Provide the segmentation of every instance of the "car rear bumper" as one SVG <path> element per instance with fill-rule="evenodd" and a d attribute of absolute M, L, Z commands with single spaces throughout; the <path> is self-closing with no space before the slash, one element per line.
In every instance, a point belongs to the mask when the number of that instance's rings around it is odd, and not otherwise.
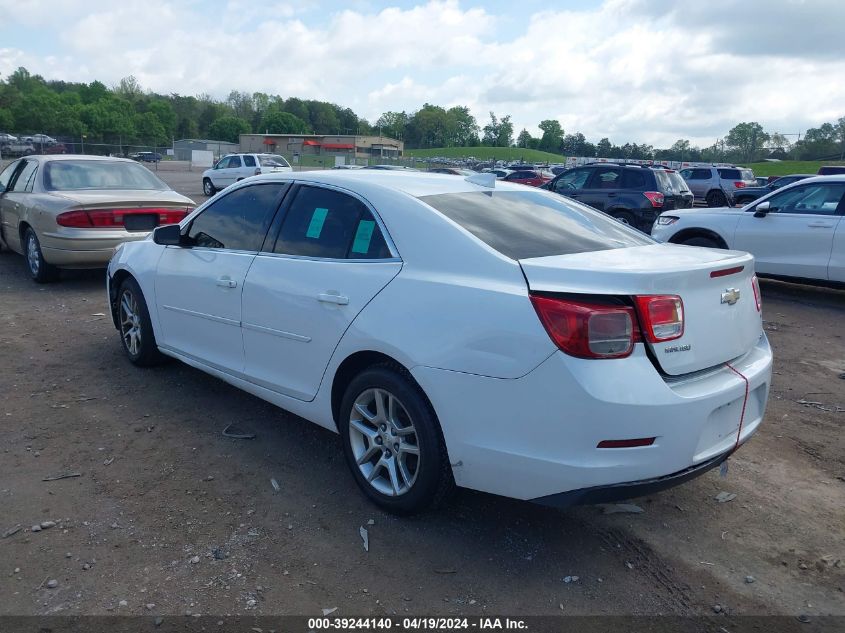
<path fill-rule="evenodd" d="M 602 486 L 598 486 L 554 494 L 532 499 L 534 503 L 562 508 L 576 505 L 606 503 L 610 503 L 653 494 L 691 480 L 705 473 L 726 461 L 735 449 L 706 461 L 689 467 L 681 471 L 667 475 L 650 479 Z"/>
<path fill-rule="evenodd" d="M 521 379 L 506 380 L 422 367 L 413 368 L 411 372 L 429 396 L 440 419 L 456 481 L 461 486 L 510 497 L 529 500 L 571 493 L 575 498 L 588 496 L 586 490 L 621 487 L 615 492 L 632 497 L 641 490 L 672 486 L 706 470 L 750 438 L 763 418 L 771 379 L 772 353 L 765 335 L 761 335 L 756 347 L 729 365 L 675 379 L 666 379 L 656 371 L 641 344 L 629 358 L 612 360 L 576 359 L 558 351 Z M 597 448 L 601 441 L 654 438 L 652 445 L 626 448 Z"/>
<path fill-rule="evenodd" d="M 73 268 L 104 268 L 108 263 L 118 245 L 125 242 L 144 240 L 150 233 L 146 231 L 136 232 L 130 232 L 123 230 L 109 231 L 79 229 L 73 229 L 66 233 L 62 232 L 45 233 L 39 237 L 44 258 L 50 264 L 62 267 Z"/>

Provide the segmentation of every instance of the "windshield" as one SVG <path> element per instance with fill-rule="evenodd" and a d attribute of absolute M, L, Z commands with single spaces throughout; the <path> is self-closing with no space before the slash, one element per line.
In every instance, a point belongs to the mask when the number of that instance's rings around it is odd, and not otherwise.
<path fill-rule="evenodd" d="M 291 167 L 283 156 L 268 154 L 258 155 L 260 165 L 263 167 Z"/>
<path fill-rule="evenodd" d="M 61 160 L 62 161 L 47 161 L 44 174 L 44 185 L 46 190 L 57 191 L 94 189 L 101 190 L 167 190 L 171 189 L 146 168 L 136 163 L 127 161 Z"/>
<path fill-rule="evenodd" d="M 675 172 L 666 173 L 674 191 L 684 193 L 689 192 L 689 188 L 685 180 L 679 174 Z"/>
<path fill-rule="evenodd" d="M 648 236 L 625 226 L 603 213 L 573 202 L 561 196 L 541 191 L 518 192 L 510 191 L 491 191 L 432 195 L 419 198 L 504 255 L 515 260 L 654 244 Z"/>

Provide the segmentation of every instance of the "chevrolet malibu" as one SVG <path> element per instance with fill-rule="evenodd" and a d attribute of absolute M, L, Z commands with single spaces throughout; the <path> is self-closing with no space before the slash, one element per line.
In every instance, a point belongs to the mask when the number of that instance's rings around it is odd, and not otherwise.
<path fill-rule="evenodd" d="M 13 162 L 0 172 L 0 239 L 9 249 L 25 256 L 27 268 L 34 281 L 42 283 L 54 280 L 60 268 L 102 268 L 106 266 L 116 245 L 124 241 L 143 239 L 158 225 L 179 222 L 195 206 L 193 201 L 173 191 L 147 169 L 130 160 L 95 156 L 58 155 L 26 157 Z"/>
<path fill-rule="evenodd" d="M 336 433 L 355 482 L 367 497 L 390 512 L 410 513 L 435 505 L 457 486 L 558 506 L 633 497 L 683 482 L 721 463 L 756 431 L 765 413 L 773 357 L 762 329 L 760 296 L 750 255 L 741 252 L 658 244 L 647 236 L 577 202 L 541 190 L 497 181 L 491 173 L 464 178 L 419 172 L 334 170 L 262 175 L 237 183 L 174 226 L 159 227 L 148 240 L 122 244 L 108 267 L 108 294 L 112 316 L 128 360 L 142 367 L 172 356 Z"/>

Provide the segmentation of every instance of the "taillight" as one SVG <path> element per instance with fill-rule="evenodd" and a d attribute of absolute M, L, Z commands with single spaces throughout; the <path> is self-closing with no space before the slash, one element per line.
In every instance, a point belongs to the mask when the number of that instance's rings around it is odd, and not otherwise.
<path fill-rule="evenodd" d="M 735 188 L 744 188 L 746 187 L 746 183 L 742 181 L 736 181 L 732 184 L 734 184 Z"/>
<path fill-rule="evenodd" d="M 762 302 L 761 297 L 761 293 L 758 279 L 755 274 L 752 278 L 752 287 L 757 311 L 761 313 Z"/>
<path fill-rule="evenodd" d="M 577 302 L 569 300 L 531 295 L 530 298 L 539 317 L 551 339 L 561 350 L 570 355 L 582 358 L 621 358 L 630 355 L 635 341 L 639 340 L 635 313 L 632 308 L 625 306 L 614 306 Z"/>
<path fill-rule="evenodd" d="M 677 339 L 684 335 L 684 317 L 683 302 L 679 296 L 671 295 L 646 295 L 634 297 L 640 322 L 644 335 L 649 342 L 656 343 Z"/>
<path fill-rule="evenodd" d="M 648 191 L 643 194 L 650 202 L 653 208 L 661 208 L 664 204 L 664 193 Z"/>
<path fill-rule="evenodd" d="M 120 228 L 124 226 L 124 220 L 126 216 L 137 215 L 149 215 L 153 214 L 158 216 L 158 225 L 175 224 L 180 222 L 192 210 L 188 208 L 181 210 L 175 210 L 156 208 L 133 208 L 129 209 L 104 209 L 71 211 L 59 214 L 56 219 L 57 223 L 61 226 L 73 228 Z"/>
<path fill-rule="evenodd" d="M 260 175 L 262 172 L 260 167 L 257 167 L 254 172 L 254 175 Z"/>

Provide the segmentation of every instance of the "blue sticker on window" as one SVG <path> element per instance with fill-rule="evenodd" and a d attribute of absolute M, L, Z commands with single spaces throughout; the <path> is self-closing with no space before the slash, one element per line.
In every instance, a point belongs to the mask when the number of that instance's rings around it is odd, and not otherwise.
<path fill-rule="evenodd" d="M 306 233 L 306 237 L 315 239 L 319 238 L 329 210 L 325 208 L 315 208 Z"/>
<path fill-rule="evenodd" d="M 352 253 L 365 254 L 369 251 L 370 244 L 374 231 L 375 225 L 375 221 L 362 220 L 359 223 L 353 243 L 352 248 Z"/>

